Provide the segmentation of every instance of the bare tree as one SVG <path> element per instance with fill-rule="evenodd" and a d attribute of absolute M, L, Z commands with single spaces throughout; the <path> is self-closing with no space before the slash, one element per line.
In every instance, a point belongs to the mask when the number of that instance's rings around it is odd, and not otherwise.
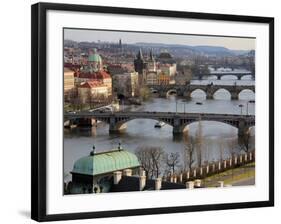
<path fill-rule="evenodd" d="M 185 132 L 183 137 L 184 143 L 183 154 L 184 154 L 183 158 L 184 164 L 184 169 L 187 170 L 187 169 L 191 170 L 192 166 L 194 163 L 195 162 L 194 155 L 195 149 L 196 151 L 194 140 L 191 138 L 189 138 L 187 133 Z"/>
<path fill-rule="evenodd" d="M 151 173 L 152 167 L 151 160 L 149 158 L 149 154 L 147 149 L 145 148 L 147 147 L 138 147 L 136 151 L 135 150 L 136 157 L 137 155 L 139 162 L 140 160 L 140 163 L 144 170 L 147 174 Z"/>
<path fill-rule="evenodd" d="M 155 177 L 159 177 L 159 176 L 161 173 L 162 162 L 163 162 L 164 151 L 161 147 L 155 146 L 145 146 L 137 148 L 137 149 L 135 153 L 138 158 L 140 162 L 142 167 L 143 167 L 147 174 L 150 178 Z"/>
<path fill-rule="evenodd" d="M 161 172 L 160 173 L 161 165 L 162 160 L 163 162 L 164 150 L 160 147 L 153 147 L 155 148 L 151 148 L 150 152 L 152 160 L 153 166 L 153 176 L 157 177 L 155 178 L 159 177 L 159 176 Z"/>
<path fill-rule="evenodd" d="M 177 167 L 179 166 L 180 162 L 180 156 L 179 152 L 174 153 L 166 154 L 165 153 L 165 157 L 164 159 L 166 164 L 168 168 L 172 175 L 173 174 L 174 174 Z"/>

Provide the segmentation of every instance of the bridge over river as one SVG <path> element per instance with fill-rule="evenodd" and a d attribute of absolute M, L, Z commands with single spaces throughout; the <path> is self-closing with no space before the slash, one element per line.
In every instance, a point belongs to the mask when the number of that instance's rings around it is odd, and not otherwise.
<path fill-rule="evenodd" d="M 206 94 L 206 98 L 209 99 L 213 99 L 214 95 L 218 90 L 223 89 L 229 92 L 231 96 L 231 99 L 236 100 L 239 98 L 239 94 L 244 90 L 250 90 L 254 92 L 255 94 L 255 85 L 228 85 L 222 84 L 218 85 L 210 84 L 205 85 L 199 84 L 193 84 L 181 85 L 172 84 L 168 85 L 148 85 L 148 86 L 154 93 L 158 93 L 160 97 L 164 97 L 171 93 L 175 93 L 179 96 L 183 96 L 187 98 L 191 98 L 191 96 L 192 92 L 199 89 L 200 90 L 204 91 Z"/>
<path fill-rule="evenodd" d="M 255 79 L 255 75 L 250 71 L 244 70 L 233 70 L 227 71 L 213 70 L 209 72 L 211 73 L 202 74 L 197 74 L 194 76 L 200 80 L 202 80 L 204 76 L 205 77 L 212 76 L 216 76 L 218 80 L 222 80 L 220 79 L 224 76 L 236 76 L 238 80 L 242 80 L 240 79 L 244 76 L 252 76 L 250 77 L 254 80 Z"/>
<path fill-rule="evenodd" d="M 253 115 L 222 114 L 202 113 L 188 113 L 166 112 L 152 112 L 146 111 L 138 112 L 108 112 L 92 111 L 94 112 L 82 111 L 84 112 L 68 113 L 64 113 L 64 121 L 74 121 L 78 119 L 93 119 L 101 121 L 109 124 L 109 132 L 114 133 L 118 132 L 124 128 L 124 124 L 129 121 L 135 119 L 150 119 L 154 120 L 161 121 L 173 127 L 173 134 L 176 135 L 181 134 L 186 126 L 194 122 L 200 121 L 213 121 L 222 122 L 230 125 L 238 129 L 238 136 L 241 137 L 246 133 L 247 133 L 250 127 L 255 125 L 255 116 Z"/>

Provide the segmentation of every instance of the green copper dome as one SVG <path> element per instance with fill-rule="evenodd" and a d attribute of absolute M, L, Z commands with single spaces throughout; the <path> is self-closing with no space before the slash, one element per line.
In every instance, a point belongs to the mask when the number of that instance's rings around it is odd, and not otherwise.
<path fill-rule="evenodd" d="M 89 175 L 93 176 L 101 174 L 108 173 L 129 168 L 132 168 L 140 166 L 140 164 L 135 154 L 129 152 L 122 149 L 117 149 L 119 150 L 107 151 L 109 152 L 95 153 L 91 153 L 89 156 L 83 157 L 79 159 L 74 163 L 74 167 L 73 168 L 72 173 L 80 174 Z"/>
<path fill-rule="evenodd" d="M 93 53 L 89 55 L 88 60 L 90 62 L 102 62 L 102 60 L 99 54 L 98 55 L 96 49 L 93 49 Z"/>
<path fill-rule="evenodd" d="M 100 56 L 101 55 L 95 54 L 91 54 L 93 55 L 89 55 L 88 61 L 91 62 L 101 62 L 102 60 Z"/>

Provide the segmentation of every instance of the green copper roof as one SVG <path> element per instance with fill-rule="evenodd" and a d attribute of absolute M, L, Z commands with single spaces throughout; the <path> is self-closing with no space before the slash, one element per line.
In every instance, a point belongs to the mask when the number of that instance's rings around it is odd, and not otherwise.
<path fill-rule="evenodd" d="M 90 54 L 88 58 L 88 61 L 91 62 L 101 62 L 102 60 L 99 54 L 93 53 L 95 54 Z"/>
<path fill-rule="evenodd" d="M 113 172 L 119 170 L 141 166 L 135 154 L 131 153 L 127 151 L 121 150 L 117 149 L 119 150 L 107 151 L 109 152 L 95 153 L 95 154 L 80 158 L 75 162 L 72 173 L 75 173 L 95 176 L 100 174 Z"/>

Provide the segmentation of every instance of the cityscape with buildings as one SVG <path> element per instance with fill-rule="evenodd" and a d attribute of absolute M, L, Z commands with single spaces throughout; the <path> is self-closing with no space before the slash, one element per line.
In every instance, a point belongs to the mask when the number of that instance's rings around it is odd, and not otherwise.
<path fill-rule="evenodd" d="M 255 38 L 206 36 L 94 30 L 64 29 L 64 153 L 64 194 L 80 194 L 158 190 L 188 189 L 255 185 Z"/>

